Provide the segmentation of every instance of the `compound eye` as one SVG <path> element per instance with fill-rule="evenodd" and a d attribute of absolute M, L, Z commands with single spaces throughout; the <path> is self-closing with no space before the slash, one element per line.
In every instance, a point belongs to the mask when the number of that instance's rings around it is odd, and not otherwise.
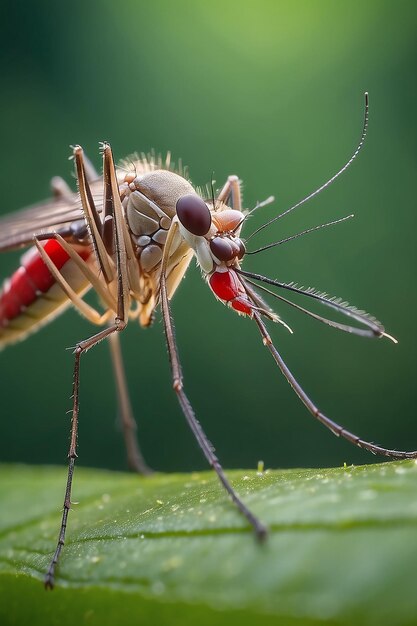
<path fill-rule="evenodd" d="M 211 225 L 211 214 L 205 202 L 198 196 L 194 194 L 188 194 L 183 196 L 177 201 L 176 208 L 177 215 L 182 225 L 192 234 L 198 236 L 203 236 L 207 234 Z"/>
<path fill-rule="evenodd" d="M 236 245 L 237 251 L 230 240 L 219 237 L 214 237 L 210 242 L 210 248 L 214 255 L 221 261 L 230 261 L 235 258 L 239 250 Z"/>
<path fill-rule="evenodd" d="M 246 252 L 246 248 L 243 242 L 239 239 L 236 243 L 238 243 L 239 248 L 238 259 L 241 260 L 245 254 Z"/>

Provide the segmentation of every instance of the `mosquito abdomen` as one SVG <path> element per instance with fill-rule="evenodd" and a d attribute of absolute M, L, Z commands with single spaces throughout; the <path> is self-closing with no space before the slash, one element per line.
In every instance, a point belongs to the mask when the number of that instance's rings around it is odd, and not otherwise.
<path fill-rule="evenodd" d="M 0 349 L 8 344 L 24 339 L 28 334 L 36 331 L 46 323 L 64 311 L 71 302 L 56 281 L 42 259 L 36 247 L 31 247 L 22 257 L 20 266 L 9 279 L 5 281 L 0 292 Z M 76 293 L 81 294 L 89 288 L 89 283 L 67 253 L 56 240 L 51 239 L 42 243 L 44 250 L 62 274 L 65 279 Z M 91 254 L 90 246 L 73 246 L 84 261 L 89 258 Z"/>

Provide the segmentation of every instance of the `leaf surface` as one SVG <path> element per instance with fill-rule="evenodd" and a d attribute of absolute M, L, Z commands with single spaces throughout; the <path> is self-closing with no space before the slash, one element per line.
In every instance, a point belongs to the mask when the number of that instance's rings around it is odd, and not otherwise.
<path fill-rule="evenodd" d="M 0 468 L 0 624 L 17 624 L 155 625 L 311 625 L 326 624 L 396 626 L 417 623 L 417 466 L 414 461 L 321 470 L 291 470 L 258 472 L 232 471 L 227 473 L 246 503 L 271 529 L 266 543 L 257 543 L 246 523 L 227 498 L 212 473 L 161 475 L 145 478 L 120 473 L 81 469 L 76 469 L 73 500 L 79 502 L 70 513 L 67 540 L 57 574 L 55 591 L 47 593 L 40 582 L 53 552 L 58 533 L 66 472 L 63 468 L 10 466 Z"/>

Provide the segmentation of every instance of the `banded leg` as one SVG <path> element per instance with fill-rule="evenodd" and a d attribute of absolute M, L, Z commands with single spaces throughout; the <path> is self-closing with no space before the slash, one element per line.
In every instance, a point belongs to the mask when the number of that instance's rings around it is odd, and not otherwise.
<path fill-rule="evenodd" d="M 364 440 L 344 428 L 329 418 L 320 411 L 302 388 L 291 372 L 275 347 L 267 330 L 258 312 L 254 311 L 253 315 L 263 339 L 263 343 L 268 349 L 279 368 L 291 386 L 302 402 L 313 416 L 333 433 L 336 437 L 341 437 L 360 448 L 365 449 L 374 454 L 378 454 L 387 457 L 399 459 L 406 459 L 417 458 L 417 451 L 400 451 L 389 449 L 383 447 Z"/>
<path fill-rule="evenodd" d="M 172 315 L 168 298 L 166 282 L 166 270 L 169 248 L 174 237 L 178 223 L 173 222 L 167 240 L 162 261 L 160 285 L 162 314 L 171 368 L 173 387 L 186 420 L 210 466 L 214 469 L 221 483 L 238 509 L 246 518 L 252 527 L 258 539 L 263 540 L 267 534 L 267 528 L 246 506 L 235 491 L 227 478 L 211 444 L 196 417 L 192 407 L 183 389 L 183 379 Z"/>
<path fill-rule="evenodd" d="M 79 407 L 79 394 L 80 360 L 82 354 L 104 339 L 125 328 L 127 324 L 127 313 L 129 305 L 129 287 L 126 271 L 123 265 L 125 254 L 122 229 L 120 227 L 120 201 L 110 146 L 106 145 L 103 154 L 104 158 L 105 202 L 112 207 L 114 222 L 114 237 L 115 259 L 117 282 L 117 314 L 113 324 L 86 340 L 78 343 L 75 349 L 75 354 L 73 388 L 73 404 L 70 443 L 68 455 L 69 460 L 67 480 L 62 518 L 57 545 L 53 557 L 46 574 L 44 583 L 46 588 L 52 589 L 54 585 L 55 570 L 64 545 L 68 516 L 71 505 L 71 499 L 72 483 L 75 464 L 77 443 Z M 78 179 L 81 197 L 89 191 L 88 184 L 83 177 Z"/>

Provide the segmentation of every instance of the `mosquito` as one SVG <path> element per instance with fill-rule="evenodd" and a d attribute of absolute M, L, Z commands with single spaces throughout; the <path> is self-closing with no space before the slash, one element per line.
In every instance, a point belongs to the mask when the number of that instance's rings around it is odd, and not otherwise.
<path fill-rule="evenodd" d="M 253 250 L 248 250 L 249 241 L 259 233 L 327 188 L 351 165 L 363 146 L 368 126 L 369 109 L 368 94 L 365 94 L 365 112 L 361 138 L 352 156 L 327 182 L 291 207 L 269 220 L 245 238 L 240 234 L 251 214 L 274 199 L 269 198 L 249 211 L 242 208 L 241 182 L 237 176 L 230 176 L 217 194 L 213 185 L 206 190 L 193 187 L 183 166 L 171 164 L 169 152 L 166 158 L 136 154 L 116 168 L 109 143 L 102 143 L 103 175 L 98 175 L 79 145 L 72 148 L 79 193 L 74 193 L 61 177 L 51 180 L 54 198 L 0 219 L 0 250 L 5 251 L 30 246 L 22 257 L 20 266 L 4 284 L 0 293 L 0 347 L 19 341 L 51 321 L 72 304 L 88 320 L 103 329 L 75 346 L 73 401 L 67 479 L 61 524 L 56 548 L 45 577 L 45 588 L 53 588 L 57 566 L 65 541 L 77 447 L 79 408 L 80 360 L 85 352 L 103 340 L 109 340 L 122 427 L 130 468 L 144 474 L 150 473 L 137 442 L 118 334 L 127 326 L 129 320 L 137 320 L 142 327 L 150 326 L 158 306 L 161 311 L 169 356 L 173 387 L 183 413 L 205 457 L 238 510 L 244 515 L 259 541 L 267 536 L 267 528 L 248 508 L 232 487 L 184 391 L 182 370 L 170 302 L 193 256 L 215 297 L 237 313 L 254 321 L 264 344 L 279 368 L 309 412 L 335 435 L 373 453 L 397 459 L 416 458 L 417 452 L 388 449 L 364 440 L 336 423 L 317 408 L 290 371 L 273 342 L 265 322 L 285 323 L 263 299 L 265 293 L 331 327 L 364 337 L 394 339 L 374 317 L 322 292 L 303 288 L 242 269 L 244 257 L 275 247 L 307 233 L 345 221 L 349 216 L 313 228 Z M 315 313 L 280 295 L 286 292 L 302 295 L 346 316 L 351 324 L 341 323 Z M 101 304 L 99 309 L 93 307 L 82 298 L 90 288 L 95 292 Z"/>

